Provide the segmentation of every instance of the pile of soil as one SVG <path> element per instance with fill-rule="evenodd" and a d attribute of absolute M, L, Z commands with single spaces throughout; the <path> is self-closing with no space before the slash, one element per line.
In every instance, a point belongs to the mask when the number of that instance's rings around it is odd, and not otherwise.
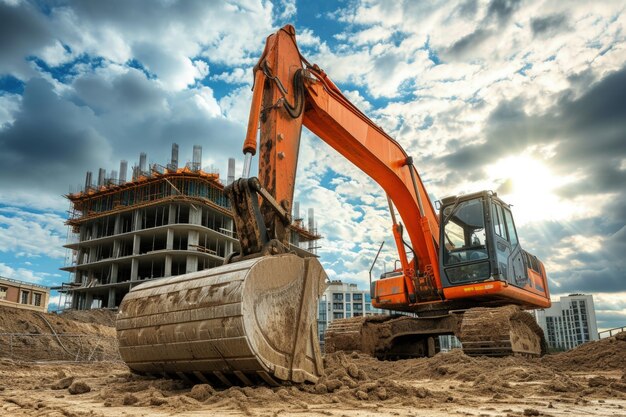
<path fill-rule="evenodd" d="M 98 398 L 105 407 L 156 407 L 160 409 L 193 411 L 210 405 L 213 410 L 237 410 L 245 414 L 279 404 L 281 410 L 291 412 L 307 410 L 326 404 L 340 404 L 354 409 L 365 408 L 372 410 L 382 407 L 431 408 L 450 403 L 467 406 L 474 404 L 472 398 L 489 398 L 493 401 L 515 401 L 520 398 L 559 398 L 575 403 L 596 398 L 626 399 L 626 385 L 620 380 L 621 374 L 595 377 L 577 376 L 546 365 L 541 360 L 518 357 L 495 358 L 466 356 L 460 349 L 432 357 L 394 361 L 381 361 L 365 354 L 337 352 L 324 357 L 325 375 L 315 384 L 289 384 L 279 387 L 220 387 L 174 380 L 134 375 L 128 372 L 110 376 L 105 387 L 101 389 Z"/>
<path fill-rule="evenodd" d="M 0 405 L 0 413 L 18 408 L 31 410 L 37 416 L 44 410 L 66 412 L 74 403 L 108 410 L 118 407 L 129 415 L 196 413 L 200 410 L 209 410 L 214 414 L 275 415 L 282 413 L 316 413 L 326 414 L 327 410 L 359 410 L 374 414 L 397 410 L 431 409 L 446 413 L 450 410 L 495 410 L 495 405 L 508 415 L 525 415 L 526 409 L 548 415 L 553 402 L 575 406 L 596 405 L 609 399 L 626 403 L 626 381 L 623 372 L 626 361 L 626 334 L 583 345 L 571 351 L 542 358 L 507 357 L 501 358 L 469 357 L 460 350 L 438 354 L 433 357 L 391 361 L 380 361 L 366 354 L 337 352 L 324 356 L 325 375 L 315 384 L 286 384 L 282 386 L 224 387 L 132 374 L 123 363 L 55 364 L 36 365 L 27 363 L 15 367 L 14 360 L 29 361 L 76 360 L 66 353 L 87 352 L 91 356 L 117 351 L 115 328 L 97 323 L 113 320 L 114 314 L 108 310 L 79 311 L 56 315 L 0 307 L 0 382 L 0 399 L 11 405 L 6 410 Z M 62 347 L 56 337 L 49 336 L 53 331 L 59 335 L 83 335 L 79 337 L 61 337 Z M 514 413 L 500 404 L 522 404 Z M 10 332 L 11 344 L 5 343 Z"/>
<path fill-rule="evenodd" d="M 81 415 L 73 411 L 97 410 L 96 415 L 177 415 L 192 416 L 198 413 L 267 416 L 302 414 L 341 416 L 383 415 L 414 416 L 416 410 L 426 410 L 427 415 L 506 416 L 520 417 L 527 415 L 556 416 L 580 411 L 592 416 L 619 415 L 626 406 L 626 384 L 620 371 L 573 372 L 566 370 L 575 365 L 559 354 L 559 367 L 547 359 L 470 357 L 457 350 L 431 357 L 394 361 L 381 361 L 364 354 L 338 352 L 324 356 L 325 375 L 315 384 L 286 384 L 282 386 L 226 387 L 132 374 L 123 363 L 55 364 L 16 366 L 0 359 L 0 410 L 17 416 L 16 410 L 27 410 L 26 415 Z M 625 343 L 616 337 L 615 342 L 601 341 L 612 350 L 614 342 Z"/>
<path fill-rule="evenodd" d="M 325 357 L 326 375 L 315 384 L 288 384 L 278 387 L 259 386 L 253 387 L 214 387 L 207 384 L 192 384 L 179 380 L 157 379 L 126 373 L 111 377 L 105 388 L 99 393 L 104 406 L 122 406 L 155 407 L 180 410 L 193 410 L 210 403 L 213 409 L 236 409 L 246 413 L 251 408 L 266 407 L 271 404 L 280 404 L 283 410 L 305 410 L 316 404 L 341 404 L 359 408 L 361 403 L 391 403 L 409 406 L 431 407 L 434 403 L 445 402 L 449 395 L 443 392 L 434 392 L 425 388 L 399 382 L 381 375 L 370 376 L 365 370 L 378 361 L 371 357 L 354 353 L 350 355 L 339 352 Z"/>
<path fill-rule="evenodd" d="M 111 327 L 98 324 L 78 322 L 55 314 L 42 313 L 8 307 L 0 307 L 0 358 L 4 358 L 17 361 L 102 360 L 115 360 L 119 358 L 115 329 Z"/>
<path fill-rule="evenodd" d="M 66 310 L 60 313 L 59 316 L 66 319 L 87 323 L 97 324 L 110 327 L 115 327 L 115 321 L 117 313 L 117 310 L 107 309 L 92 309 L 90 310 Z"/>
<path fill-rule="evenodd" d="M 566 352 L 545 356 L 542 360 L 543 363 L 551 367 L 564 371 L 588 371 L 607 370 L 605 371 L 617 370 L 626 371 L 626 332 L 622 332 L 612 337 L 586 343 Z"/>

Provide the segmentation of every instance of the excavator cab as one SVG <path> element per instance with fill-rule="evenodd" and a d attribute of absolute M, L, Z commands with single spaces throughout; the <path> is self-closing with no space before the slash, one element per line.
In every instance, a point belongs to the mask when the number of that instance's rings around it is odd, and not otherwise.
<path fill-rule="evenodd" d="M 545 271 L 542 264 L 538 259 L 521 248 L 518 238 L 510 207 L 491 191 L 483 191 L 476 193 L 443 199 L 440 211 L 440 264 L 442 286 L 447 299 L 472 298 L 490 299 L 492 304 L 515 304 L 526 307 L 540 307 L 549 304 Z"/>

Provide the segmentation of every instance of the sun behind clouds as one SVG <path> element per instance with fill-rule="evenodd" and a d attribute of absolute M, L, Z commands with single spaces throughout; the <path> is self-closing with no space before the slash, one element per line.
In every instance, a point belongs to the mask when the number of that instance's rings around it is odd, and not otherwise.
<path fill-rule="evenodd" d="M 564 202 L 557 193 L 558 188 L 575 180 L 572 178 L 555 175 L 545 163 L 527 155 L 520 155 L 506 157 L 487 167 L 486 170 L 493 183 L 498 184 L 495 188 L 504 201 L 513 206 L 513 211 L 516 223 L 520 225 L 543 220 L 560 220 L 570 218 L 575 214 L 576 208 Z"/>

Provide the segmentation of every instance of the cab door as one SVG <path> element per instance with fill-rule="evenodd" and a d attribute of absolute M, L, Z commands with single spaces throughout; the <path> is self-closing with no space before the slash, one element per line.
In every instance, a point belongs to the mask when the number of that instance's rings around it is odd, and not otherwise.
<path fill-rule="evenodd" d="M 512 251 L 507 232 L 503 208 L 500 204 L 492 200 L 492 216 L 494 232 L 493 234 L 498 270 L 504 280 L 510 283 L 514 283 L 513 265 L 510 261 Z"/>
<path fill-rule="evenodd" d="M 512 283 L 517 286 L 524 287 L 528 282 L 528 278 L 527 271 L 524 265 L 522 249 L 519 243 L 515 227 L 510 209 L 502 206 L 502 210 L 504 217 L 504 221 L 507 231 L 508 240 L 511 250 L 508 263 L 508 268 L 513 279 Z"/>

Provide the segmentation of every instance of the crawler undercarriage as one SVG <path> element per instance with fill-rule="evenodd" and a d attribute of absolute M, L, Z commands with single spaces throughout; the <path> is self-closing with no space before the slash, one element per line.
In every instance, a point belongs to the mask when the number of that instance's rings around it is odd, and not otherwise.
<path fill-rule="evenodd" d="M 438 335 L 455 335 L 461 342 L 465 353 L 472 356 L 505 356 L 512 355 L 541 356 L 545 351 L 545 341 L 543 332 L 530 314 L 513 305 L 494 308 L 476 308 L 435 316 L 421 317 L 399 316 L 376 316 L 362 317 L 333 321 L 326 332 L 325 341 L 325 353 L 340 351 L 358 351 L 372 355 L 381 359 L 397 359 L 424 356 L 432 356 L 439 351 Z"/>

